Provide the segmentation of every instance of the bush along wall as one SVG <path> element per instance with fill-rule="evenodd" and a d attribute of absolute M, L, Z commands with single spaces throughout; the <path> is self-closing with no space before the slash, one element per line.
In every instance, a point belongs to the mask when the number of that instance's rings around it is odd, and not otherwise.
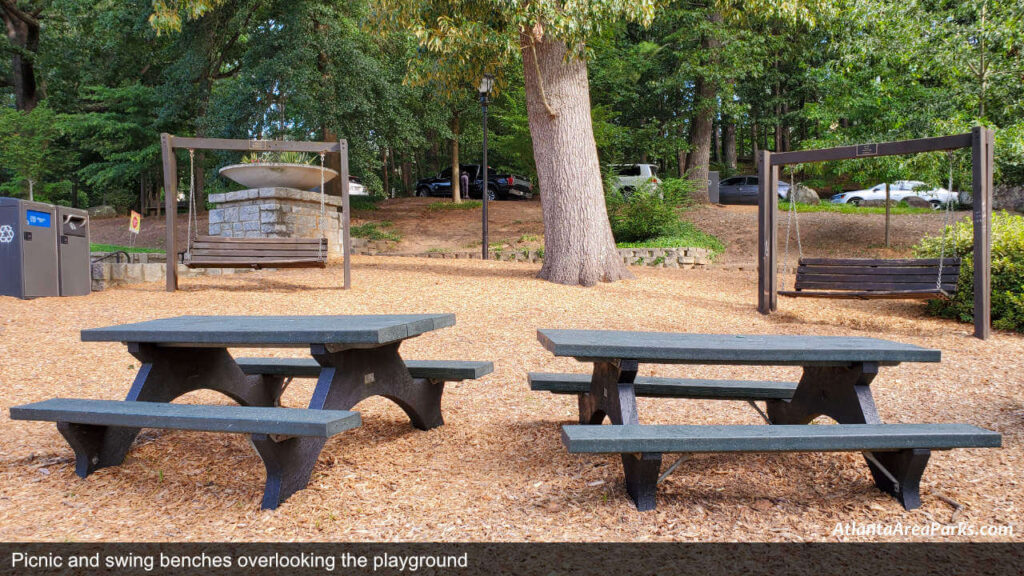
<path fill-rule="evenodd" d="M 1024 217 L 1001 211 L 993 214 L 992 229 L 992 296 L 991 301 L 993 328 L 1011 330 L 1024 333 Z M 963 219 L 946 231 L 945 252 L 946 256 L 955 255 L 961 258 L 961 269 L 956 293 L 951 300 L 933 300 L 928 302 L 928 311 L 932 314 L 965 322 L 973 322 L 973 226 L 970 219 Z M 913 250 L 918 257 L 939 257 L 942 251 L 942 236 L 924 238 Z"/>

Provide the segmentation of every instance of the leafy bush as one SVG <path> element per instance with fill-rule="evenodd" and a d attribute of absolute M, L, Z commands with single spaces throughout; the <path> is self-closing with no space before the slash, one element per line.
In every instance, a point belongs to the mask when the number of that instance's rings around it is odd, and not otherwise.
<path fill-rule="evenodd" d="M 658 187 L 645 185 L 635 190 L 627 197 L 610 185 L 606 185 L 606 202 L 613 234 L 617 242 L 639 242 L 661 236 L 672 235 L 679 227 L 678 209 L 688 204 L 693 186 L 687 179 L 670 179 L 665 181 Z"/>
<path fill-rule="evenodd" d="M 991 309 L 994 328 L 1024 332 L 1024 217 L 1003 212 L 993 214 L 992 227 L 992 288 Z M 964 219 L 954 224 L 947 232 L 945 252 L 947 257 L 954 256 L 961 257 L 961 269 L 956 293 L 951 300 L 934 300 L 929 302 L 928 309 L 932 314 L 965 322 L 973 322 L 973 226 L 970 219 Z M 918 257 L 939 257 L 942 247 L 942 236 L 925 238 L 913 250 Z"/>
<path fill-rule="evenodd" d="M 387 220 L 377 223 L 370 222 L 355 226 L 350 227 L 350 233 L 352 237 L 361 238 L 365 238 L 371 240 L 384 240 L 397 242 L 401 240 L 401 235 L 394 231 L 380 229 L 383 228 L 390 228 L 393 224 Z"/>

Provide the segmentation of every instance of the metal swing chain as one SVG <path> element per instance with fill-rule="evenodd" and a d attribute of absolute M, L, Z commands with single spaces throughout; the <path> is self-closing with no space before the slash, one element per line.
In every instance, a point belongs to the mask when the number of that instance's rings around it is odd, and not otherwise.
<path fill-rule="evenodd" d="M 795 190 L 794 179 L 795 169 L 791 173 L 790 191 L 787 198 L 789 205 L 787 221 L 786 240 L 783 263 L 782 263 L 783 269 L 778 281 L 779 291 L 784 290 L 785 279 L 788 275 L 789 271 L 789 257 L 790 233 L 794 220 L 796 223 L 796 239 L 798 248 L 799 258 L 803 259 L 802 247 L 800 235 L 799 222 L 798 214 L 796 210 L 794 195 Z"/>
<path fill-rule="evenodd" d="M 950 296 L 942 287 L 943 274 L 946 246 L 947 235 L 951 225 L 952 209 L 953 202 L 947 199 L 945 210 L 943 229 L 941 240 L 940 255 L 936 285 L 936 290 L 948 298 Z M 952 193 L 953 189 L 953 152 L 948 150 L 947 154 L 949 162 L 948 192 Z"/>
<path fill-rule="evenodd" d="M 326 215 L 325 206 L 325 151 L 320 151 L 320 158 L 321 169 L 320 174 L 320 213 L 318 217 L 317 226 L 321 233 L 321 240 L 318 244 L 317 260 L 323 260 L 323 243 L 322 239 L 326 238 L 326 233 L 324 220 Z"/>
<path fill-rule="evenodd" d="M 189 149 L 190 167 L 189 202 L 188 227 L 188 233 L 187 237 L 188 241 L 187 249 L 185 255 L 186 259 L 191 260 L 191 253 L 193 240 L 195 239 L 194 234 L 198 234 L 198 220 L 195 207 L 194 162 L 194 149 Z M 195 223 L 195 227 L 193 230 L 193 220 Z"/>

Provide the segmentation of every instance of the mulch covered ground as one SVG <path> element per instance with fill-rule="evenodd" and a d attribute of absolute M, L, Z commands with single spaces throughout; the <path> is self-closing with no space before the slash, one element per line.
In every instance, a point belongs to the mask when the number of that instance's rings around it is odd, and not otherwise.
<path fill-rule="evenodd" d="M 124 286 L 84 297 L 22 301 L 0 298 L 0 540 L 231 540 L 527 540 L 829 540 L 837 522 L 918 525 L 951 521 L 954 509 L 942 496 L 963 505 L 956 519 L 972 527 L 1015 525 L 1019 541 L 1024 507 L 1024 337 L 1000 333 L 984 343 L 971 337 L 968 325 L 925 317 L 918 303 L 784 300 L 777 315 L 762 317 L 755 310 L 755 272 L 636 269 L 637 279 L 588 289 L 554 285 L 534 278 L 537 266 L 504 262 L 356 257 L 353 290 L 342 291 L 340 267 L 182 280 L 183 290 L 167 295 L 159 283 Z M 923 508 L 909 512 L 875 488 L 860 454 L 700 455 L 685 463 L 660 487 L 658 510 L 639 514 L 625 495 L 618 456 L 568 455 L 559 438 L 559 426 L 576 421 L 576 398 L 529 392 L 527 371 L 586 371 L 587 365 L 550 356 L 536 341 L 536 329 L 545 327 L 736 333 L 821 334 L 881 337 L 942 349 L 943 363 L 884 368 L 873 386 L 881 416 L 888 422 L 966 422 L 1002 432 L 1004 448 L 935 452 L 922 485 Z M 425 433 L 412 428 L 401 409 L 384 399 L 371 399 L 358 406 L 365 425 L 329 440 L 308 488 L 295 494 L 276 511 L 259 511 L 263 466 L 244 436 L 146 430 L 122 466 L 101 470 L 83 481 L 74 475 L 71 451 L 51 423 L 11 422 L 8 407 L 56 396 L 120 399 L 140 366 L 119 344 L 79 342 L 80 329 L 186 314 L 345 314 L 455 312 L 458 325 L 407 341 L 401 350 L 408 359 L 492 359 L 496 372 L 480 380 L 447 385 L 444 401 L 445 426 Z M 743 402 L 640 399 L 642 423 L 759 423 L 759 416 Z M 757 378 L 797 378 L 794 368 L 644 366 L 642 375 Z M 313 383 L 301 380 L 287 390 L 285 405 L 306 404 Z M 183 402 L 227 402 L 207 391 L 184 397 Z M 273 350 L 271 354 L 301 356 L 302 350 Z M 240 354 L 265 354 L 269 351 L 239 350 Z"/>

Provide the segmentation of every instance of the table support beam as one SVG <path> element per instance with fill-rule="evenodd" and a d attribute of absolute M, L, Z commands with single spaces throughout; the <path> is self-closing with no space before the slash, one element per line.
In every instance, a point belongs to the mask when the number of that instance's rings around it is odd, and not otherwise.
<path fill-rule="evenodd" d="M 579 395 L 580 424 L 601 425 L 607 416 L 613 425 L 639 424 L 634 385 L 639 363 L 635 360 L 595 361 L 590 392 Z M 661 453 L 621 454 L 627 491 L 639 511 L 653 510 L 656 506 L 656 488 L 662 461 Z"/>
<path fill-rule="evenodd" d="M 772 424 L 807 424 L 819 416 L 824 415 L 841 424 L 881 424 L 870 386 L 878 372 L 878 363 L 860 363 L 847 367 L 805 367 L 803 376 L 791 400 L 768 400 L 767 414 Z M 895 452 L 866 452 L 864 456 L 876 486 L 881 490 L 894 496 L 908 510 L 920 507 L 919 484 L 930 455 L 930 450 L 912 449 Z"/>

